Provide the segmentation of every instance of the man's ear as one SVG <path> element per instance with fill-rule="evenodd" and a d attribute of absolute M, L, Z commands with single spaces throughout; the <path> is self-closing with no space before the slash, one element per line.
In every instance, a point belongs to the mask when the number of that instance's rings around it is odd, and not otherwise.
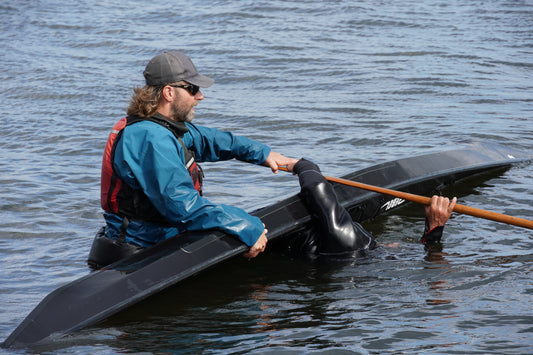
<path fill-rule="evenodd" d="M 172 102 L 175 97 L 176 93 L 173 89 L 172 87 L 167 85 L 167 86 L 164 87 L 162 91 L 162 97 L 165 101 L 170 102 Z"/>

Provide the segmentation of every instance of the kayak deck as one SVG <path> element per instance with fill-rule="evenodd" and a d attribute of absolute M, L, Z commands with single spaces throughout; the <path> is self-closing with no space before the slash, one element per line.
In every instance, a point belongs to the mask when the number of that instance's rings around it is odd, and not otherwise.
<path fill-rule="evenodd" d="M 218 231 L 205 231 L 179 235 L 62 286 L 45 297 L 2 344 L 3 347 L 21 347 L 52 340 L 63 335 L 97 323 L 142 300 L 185 279 L 247 250 L 247 246 L 235 238 Z M 524 153 L 490 143 L 481 143 L 458 149 L 402 159 L 377 165 L 348 174 L 343 178 L 421 195 L 427 195 L 460 179 L 498 168 L 509 167 L 518 162 L 532 159 Z M 269 241 L 289 238 L 308 226 L 311 218 L 298 194 L 252 213 L 261 218 L 269 231 L 268 235 Z M 338 199 L 356 221 L 362 222 L 401 205 L 403 200 L 339 184 L 334 184 Z"/>

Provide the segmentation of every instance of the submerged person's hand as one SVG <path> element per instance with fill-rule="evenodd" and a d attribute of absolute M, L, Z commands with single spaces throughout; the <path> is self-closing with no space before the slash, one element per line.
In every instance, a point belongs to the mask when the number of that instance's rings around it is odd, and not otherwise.
<path fill-rule="evenodd" d="M 296 160 L 291 162 L 286 166 L 288 171 L 293 173 L 295 175 L 296 173 L 294 171 L 294 166 L 301 160 L 298 160 L 294 159 Z"/>
<path fill-rule="evenodd" d="M 435 228 L 439 226 L 444 226 L 450 217 L 456 203 L 457 199 L 455 196 L 451 201 L 447 198 L 442 196 L 438 196 L 434 195 L 431 199 L 430 205 L 425 207 L 426 215 L 427 220 L 429 224 L 429 230 L 433 230 Z"/>

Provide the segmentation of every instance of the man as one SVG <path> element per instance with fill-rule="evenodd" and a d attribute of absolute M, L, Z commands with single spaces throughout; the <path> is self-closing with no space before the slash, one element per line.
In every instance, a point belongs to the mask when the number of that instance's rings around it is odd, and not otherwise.
<path fill-rule="evenodd" d="M 317 165 L 306 159 L 301 159 L 296 164 L 291 163 L 287 166 L 288 170 L 298 175 L 301 188 L 301 194 L 307 207 L 313 218 L 314 224 L 313 228 L 290 241 L 286 249 L 294 254 L 303 255 L 311 259 L 315 259 L 320 256 L 333 257 L 350 257 L 354 255 L 364 255 L 369 250 L 375 248 L 376 244 L 373 236 L 362 227 L 359 223 L 352 221 L 351 216 L 339 203 L 333 187 L 321 173 Z M 430 205 L 425 207 L 426 215 L 426 227 L 421 240 L 427 250 L 433 250 L 438 249 L 444 227 L 451 214 L 456 203 L 456 197 L 451 200 L 441 196 L 433 196 Z"/>
<path fill-rule="evenodd" d="M 235 236 L 251 248 L 244 256 L 253 258 L 265 249 L 267 231 L 259 218 L 250 215 L 238 207 L 212 203 L 202 196 L 202 172 L 197 162 L 237 159 L 250 163 L 268 165 L 275 174 L 279 167 L 298 161 L 275 152 L 265 145 L 232 133 L 193 124 L 195 108 L 204 97 L 200 89 L 210 87 L 215 80 L 199 74 L 189 57 L 177 50 L 156 55 L 147 65 L 144 72 L 145 87 L 135 89 L 126 116 L 114 126 L 107 143 L 102 165 L 101 200 L 106 226 L 96 237 L 89 256 L 89 264 L 96 268 L 104 266 L 136 251 L 187 231 L 217 229 Z"/>

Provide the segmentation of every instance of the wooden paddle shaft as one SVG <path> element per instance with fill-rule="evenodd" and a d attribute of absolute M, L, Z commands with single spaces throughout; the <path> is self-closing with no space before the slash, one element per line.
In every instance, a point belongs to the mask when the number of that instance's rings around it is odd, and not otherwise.
<path fill-rule="evenodd" d="M 480 209 L 458 204 L 456 204 L 453 211 L 459 213 L 505 223 L 526 228 L 533 229 L 533 221 L 525 219 Z M 409 193 L 388 189 L 366 184 L 344 179 L 326 176 L 324 177 L 329 181 L 339 183 L 364 189 L 380 193 L 385 194 L 426 205 L 429 205 L 431 200 L 430 198 Z"/>
<path fill-rule="evenodd" d="M 533 221 L 481 209 L 470 207 L 464 205 L 456 204 L 453 211 L 459 213 L 494 221 L 505 223 L 530 229 L 533 229 Z M 346 179 L 324 176 L 328 181 L 342 184 L 359 188 L 384 194 L 425 205 L 429 205 L 431 200 L 430 198 L 422 196 L 375 186 Z M 285 167 L 280 167 L 280 170 L 288 171 Z"/>

